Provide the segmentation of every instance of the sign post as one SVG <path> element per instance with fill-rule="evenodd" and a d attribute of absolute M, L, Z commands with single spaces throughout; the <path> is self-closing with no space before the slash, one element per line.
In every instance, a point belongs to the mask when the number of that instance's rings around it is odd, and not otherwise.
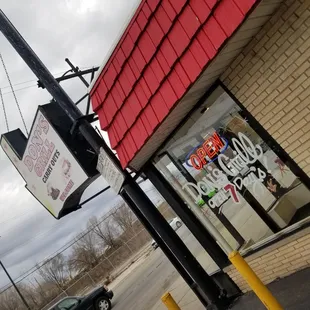
<path fill-rule="evenodd" d="M 115 192 L 118 194 L 120 191 L 125 181 L 125 176 L 124 172 L 120 169 L 118 165 L 116 165 L 114 161 L 110 158 L 109 154 L 105 151 L 103 147 L 100 147 L 100 152 L 98 156 L 97 169 L 104 178 Z"/>

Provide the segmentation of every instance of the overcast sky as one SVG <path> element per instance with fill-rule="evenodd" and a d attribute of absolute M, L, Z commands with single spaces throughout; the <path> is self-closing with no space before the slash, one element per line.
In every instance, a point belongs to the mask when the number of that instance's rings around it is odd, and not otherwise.
<path fill-rule="evenodd" d="M 120 32 L 129 16 L 140 0 L 30 0 L 18 1 L 0 0 L 0 7 L 10 19 L 54 75 L 58 76 L 69 69 L 64 60 L 67 56 L 75 65 L 84 68 L 101 65 L 110 48 L 118 37 Z M 117 203 L 117 197 L 111 190 L 88 204 L 82 209 L 58 221 L 53 218 L 28 192 L 24 187 L 25 183 L 0 148 L 0 258 L 11 273 L 14 278 L 31 268 L 38 262 L 52 254 L 72 239 L 86 225 L 87 219 L 93 215 L 102 216 L 109 208 Z M 36 88 L 36 78 L 9 44 L 0 33 L 0 52 L 4 59 L 29 130 L 38 105 L 46 104 L 51 98 L 47 91 Z M 0 86 L 3 92 L 10 130 L 22 127 L 22 123 L 3 68 L 0 63 Z M 61 84 L 75 101 L 87 91 L 79 79 Z M 106 184 L 101 177 L 85 192 L 83 199 L 102 188 Z M 7 132 L 3 111 L 1 106 L 0 111 L 0 133 Z M 0 275 L 0 288 L 9 282 L 1 270 Z M 150 184 L 144 185 L 150 195 L 155 192 L 149 190 Z M 151 196 L 156 200 L 156 193 Z"/>

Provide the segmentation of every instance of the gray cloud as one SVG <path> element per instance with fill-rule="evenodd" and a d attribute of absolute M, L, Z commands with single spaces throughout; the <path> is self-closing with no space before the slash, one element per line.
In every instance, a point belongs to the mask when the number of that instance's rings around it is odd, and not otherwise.
<path fill-rule="evenodd" d="M 53 74 L 60 74 L 69 69 L 64 60 L 67 56 L 75 64 L 82 68 L 100 65 L 120 31 L 126 19 L 139 0 L 38 0 L 18 1 L 18 6 L 15 1 L 0 0 L 0 7 L 12 21 Z M 110 190 L 84 206 L 82 210 L 77 211 L 58 221 L 53 218 L 35 199 L 24 187 L 24 182 L 1 150 L 0 151 L 0 257 L 14 278 L 31 268 L 38 262 L 49 256 L 63 246 L 85 227 L 87 220 L 93 215 L 101 216 L 121 199 Z M 30 129 L 37 107 L 48 102 L 50 97 L 46 90 L 36 89 L 36 78 L 2 35 L 0 35 L 0 51 L 4 59 L 17 95 L 28 129 Z M 3 69 L 0 63 L 0 87 L 4 93 L 4 97 L 10 129 L 22 128 L 22 123 Z M 61 84 L 75 101 L 85 93 L 86 89 L 78 79 Z M 83 200 L 106 186 L 106 182 L 101 177 L 84 193 Z M 2 108 L 0 108 L 0 133 L 7 132 Z M 0 286 L 6 285 L 8 281 L 2 271 L 0 271 Z"/>

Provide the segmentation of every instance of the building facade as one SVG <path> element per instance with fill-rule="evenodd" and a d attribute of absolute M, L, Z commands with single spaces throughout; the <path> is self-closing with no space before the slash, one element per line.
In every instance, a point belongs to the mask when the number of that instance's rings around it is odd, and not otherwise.
<path fill-rule="evenodd" d="M 264 282 L 269 283 L 310 265 L 310 237 L 309 233 L 310 211 L 310 161 L 309 157 L 310 135 L 309 83 L 310 67 L 310 1 L 276 0 L 220 0 L 178 0 L 142 1 L 112 53 L 104 63 L 91 89 L 91 98 L 94 111 L 98 114 L 102 128 L 108 132 L 112 148 L 116 150 L 123 166 L 142 173 L 151 162 L 183 201 L 205 226 L 211 225 L 225 238 L 232 248 L 239 250 Z M 243 292 L 249 289 L 246 284 L 230 265 L 223 269 Z M 220 269 L 212 258 L 206 267 L 209 273 L 216 274 Z"/>

